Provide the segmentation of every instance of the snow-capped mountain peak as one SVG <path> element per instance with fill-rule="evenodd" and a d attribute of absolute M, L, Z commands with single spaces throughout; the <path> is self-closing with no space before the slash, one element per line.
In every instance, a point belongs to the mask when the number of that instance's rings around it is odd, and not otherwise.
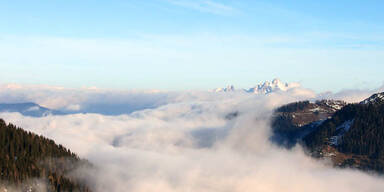
<path fill-rule="evenodd" d="M 301 85 L 297 83 L 285 83 L 283 82 L 279 79 L 275 78 L 272 82 L 266 81 L 263 83 L 259 84 L 256 86 L 246 90 L 246 92 L 254 93 L 259 94 L 267 94 L 277 90 L 284 91 L 288 91 L 286 90 L 293 88 L 298 87 Z"/>
<path fill-rule="evenodd" d="M 285 83 L 280 80 L 281 79 L 276 78 L 271 81 L 266 81 L 248 89 L 244 89 L 241 91 L 244 91 L 248 93 L 261 94 L 267 94 L 276 91 L 286 91 L 292 88 L 300 87 L 301 85 L 298 83 Z M 233 85 L 230 85 L 225 88 L 219 88 L 212 90 L 215 92 L 232 92 L 237 91 L 234 87 Z"/>
<path fill-rule="evenodd" d="M 233 85 L 229 85 L 225 88 L 218 88 L 213 91 L 215 92 L 234 92 L 235 90 L 234 86 Z"/>
<path fill-rule="evenodd" d="M 384 101 L 384 92 L 380 93 L 377 93 L 366 99 L 359 103 L 362 104 L 376 104 L 383 103 Z"/>

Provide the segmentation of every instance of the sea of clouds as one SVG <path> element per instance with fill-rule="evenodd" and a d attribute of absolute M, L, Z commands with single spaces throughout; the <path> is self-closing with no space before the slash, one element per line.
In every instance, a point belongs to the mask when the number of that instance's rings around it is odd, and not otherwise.
<path fill-rule="evenodd" d="M 353 103 L 363 99 L 376 91 L 350 90 L 338 93 L 317 94 L 310 90 L 299 87 L 283 92 L 278 91 L 267 95 L 256 95 L 242 92 L 218 93 L 203 91 L 170 92 L 152 91 L 129 91 L 86 89 L 68 89 L 56 87 L 4 85 L 0 88 L 0 102 L 16 102 L 33 101 L 50 108 L 86 112 L 75 114 L 40 117 L 29 117 L 16 113 L 0 113 L 0 117 L 25 129 L 50 138 L 70 149 L 81 157 L 89 160 L 97 169 L 79 169 L 78 172 L 88 175 L 87 179 L 93 190 L 99 192 L 109 191 L 114 192 L 130 191 L 135 192 L 272 192 L 328 191 L 355 192 L 366 192 L 384 191 L 384 177 L 354 170 L 333 168 L 327 160 L 317 160 L 307 156 L 302 147 L 298 146 L 290 150 L 278 147 L 271 143 L 269 139 L 271 135 L 270 118 L 276 107 L 294 101 L 306 99 L 331 98 L 343 99 Z"/>

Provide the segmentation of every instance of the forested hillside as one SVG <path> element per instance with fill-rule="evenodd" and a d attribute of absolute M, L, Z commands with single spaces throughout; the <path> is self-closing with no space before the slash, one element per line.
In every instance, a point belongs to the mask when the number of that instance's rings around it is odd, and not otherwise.
<path fill-rule="evenodd" d="M 377 93 L 368 98 L 360 103 L 348 104 L 342 101 L 338 101 L 326 100 L 314 102 L 304 101 L 292 103 L 276 109 L 272 120 L 273 136 L 270 138 L 277 144 L 290 148 L 298 143 L 302 143 L 312 156 L 319 158 L 328 158 L 332 160 L 335 166 L 342 167 L 350 167 L 363 170 L 374 171 L 384 175 L 384 93 Z"/>
<path fill-rule="evenodd" d="M 81 165 L 86 166 L 91 166 L 86 161 L 80 160 L 78 156 L 62 146 L 55 144 L 54 141 L 24 130 L 11 124 L 7 124 L 0 118 L 0 169 L 1 173 L 0 177 L 2 185 L 11 185 L 23 187 L 34 188 L 33 186 L 25 186 L 26 184 L 35 179 L 48 183 L 45 190 L 50 191 L 90 191 L 86 185 L 78 179 L 71 177 L 70 174 L 76 167 Z M 36 191 L 38 189 L 31 189 Z"/>
<path fill-rule="evenodd" d="M 375 104 L 350 104 L 334 114 L 332 118 L 326 121 L 313 132 L 304 138 L 304 141 L 307 147 L 316 153 L 320 151 L 325 153 L 333 148 L 346 155 L 354 155 L 346 158 L 339 162 L 343 166 L 353 166 L 361 169 L 374 170 L 383 173 L 384 171 L 384 104 Z"/>
<path fill-rule="evenodd" d="M 280 144 L 290 147 L 294 146 L 297 142 L 302 143 L 314 157 L 323 158 L 330 158 L 336 166 L 343 167 L 350 167 L 364 170 L 375 171 L 381 174 L 384 174 L 384 93 L 378 93 L 359 103 L 345 105 L 345 102 L 328 100 L 312 103 L 307 101 L 294 103 L 283 106 L 276 110 L 272 123 L 274 134 L 272 138 Z"/>
<path fill-rule="evenodd" d="M 289 148 L 294 146 L 297 142 L 309 133 L 316 129 L 318 125 L 322 123 L 325 120 L 329 118 L 338 110 L 346 105 L 346 103 L 342 101 L 322 100 L 314 102 L 306 101 L 302 101 L 288 104 L 280 107 L 276 109 L 274 115 L 272 119 L 272 123 L 273 135 L 271 139 L 273 142 L 278 144 Z"/>

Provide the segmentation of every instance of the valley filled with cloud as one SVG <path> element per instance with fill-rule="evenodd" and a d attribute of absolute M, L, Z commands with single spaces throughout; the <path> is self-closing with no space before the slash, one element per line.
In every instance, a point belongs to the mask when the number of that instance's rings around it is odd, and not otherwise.
<path fill-rule="evenodd" d="M 208 192 L 283 191 L 343 191 L 347 192 L 380 191 L 384 188 L 384 179 L 380 176 L 349 169 L 332 168 L 330 161 L 314 159 L 308 156 L 303 148 L 299 145 L 290 150 L 276 146 L 270 141 L 271 131 L 270 123 L 273 110 L 277 107 L 290 102 L 307 99 L 333 98 L 356 102 L 378 90 L 349 90 L 337 93 L 328 93 L 318 94 L 308 89 L 297 87 L 284 91 L 277 91 L 267 94 L 253 94 L 240 91 L 229 92 L 195 91 L 168 92 L 158 91 L 136 91 L 85 89 L 70 89 L 55 87 L 12 85 L 2 85 L 0 93 L 0 102 L 35 102 L 45 107 L 75 112 L 64 115 L 50 115 L 39 117 L 24 116 L 19 113 L 1 112 L 0 117 L 5 120 L 32 132 L 43 135 L 68 148 L 93 164 L 94 168 L 82 167 L 70 174 L 85 178 L 94 191 L 126 191 L 145 192 L 156 191 L 169 192 L 192 191 Z"/>

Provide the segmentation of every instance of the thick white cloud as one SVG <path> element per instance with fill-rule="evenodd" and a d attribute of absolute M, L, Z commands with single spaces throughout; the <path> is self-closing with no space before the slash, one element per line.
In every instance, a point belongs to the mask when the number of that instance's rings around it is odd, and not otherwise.
<path fill-rule="evenodd" d="M 86 88 L 72 89 L 61 87 L 38 85 L 5 84 L 0 86 L 0 103 L 9 103 L 34 102 L 45 107 L 70 112 L 77 112 L 98 113 L 112 115 L 123 114 L 146 108 L 153 108 L 167 103 L 175 97 L 175 93 L 156 91 L 158 90 L 111 90 L 92 88 Z"/>
<path fill-rule="evenodd" d="M 227 93 L 221 94 L 190 92 L 179 94 L 169 103 L 151 109 L 139 110 L 128 115 L 108 116 L 97 114 L 77 114 L 61 116 L 50 116 L 39 118 L 26 117 L 16 113 L 1 113 L 0 117 L 26 129 L 51 138 L 87 159 L 97 166 L 98 170 L 81 170 L 89 174 L 89 181 L 96 191 L 124 191 L 147 192 L 154 191 L 171 192 L 192 191 L 207 192 L 286 191 L 290 192 L 307 191 L 343 191 L 347 192 L 380 191 L 384 190 L 384 180 L 380 177 L 352 170 L 333 169 L 327 161 L 319 161 L 306 156 L 300 147 L 289 150 L 279 148 L 270 143 L 268 139 L 270 134 L 269 118 L 274 107 L 299 99 L 313 98 L 314 95 L 302 90 L 283 93 L 279 92 L 266 95 L 257 95 L 237 93 Z M 230 120 L 226 119 L 226 115 L 233 112 L 239 112 L 239 117 Z"/>
<path fill-rule="evenodd" d="M 60 87 L 41 85 L 0 84 L 0 103 L 34 102 L 42 106 L 67 112 L 97 113 L 107 115 L 114 115 L 127 114 L 139 110 L 155 108 L 169 103 L 192 102 L 197 100 L 206 102 L 231 98 L 237 99 L 252 96 L 244 92 L 230 93 L 214 93 L 207 91 L 194 91 L 170 92 L 155 90 L 112 90 L 92 88 L 84 88 L 72 89 Z M 290 96 L 296 99 L 301 98 L 312 98 L 317 95 L 311 90 L 300 87 L 296 87 L 288 90 Z M 275 94 L 284 94 L 284 92 L 278 92 Z"/>
<path fill-rule="evenodd" d="M 199 100 L 208 102 L 216 100 L 220 100 L 227 99 L 231 97 L 237 99 L 252 96 L 241 91 L 234 93 L 214 93 L 207 91 L 193 91 L 171 92 L 155 90 L 112 90 L 93 88 L 80 88 L 74 89 L 43 85 L 4 84 L 0 86 L 0 103 L 34 102 L 42 106 L 67 112 L 97 113 L 107 115 L 115 115 L 128 114 L 139 110 L 156 108 L 167 104 Z M 363 90 L 359 89 L 351 90 L 345 90 L 335 93 L 329 92 L 318 94 L 311 90 L 299 86 L 290 89 L 285 92 L 275 92 L 274 95 L 281 95 L 292 100 L 315 99 L 338 99 L 350 102 L 358 102 L 377 92 L 384 91 L 383 87 L 370 90 Z M 272 100 L 276 102 L 282 98 L 277 96 Z"/>
<path fill-rule="evenodd" d="M 376 93 L 383 92 L 384 92 L 384 85 L 381 86 L 381 87 L 374 89 L 365 89 L 367 90 L 361 89 L 351 89 L 343 90 L 339 92 L 335 93 L 328 92 L 324 93 L 318 95 L 319 98 L 334 99 L 342 100 L 347 102 L 350 103 L 354 103 L 359 102 L 367 98 Z"/>

